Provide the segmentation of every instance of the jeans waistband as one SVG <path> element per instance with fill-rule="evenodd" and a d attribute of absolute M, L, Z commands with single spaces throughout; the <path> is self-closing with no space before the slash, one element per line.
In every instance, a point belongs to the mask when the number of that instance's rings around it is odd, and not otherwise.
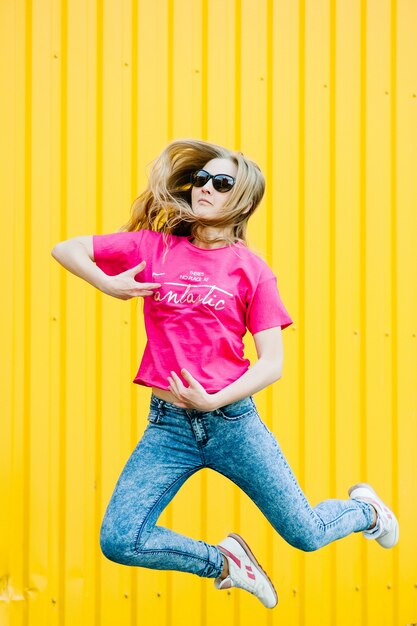
<path fill-rule="evenodd" d="M 151 407 L 160 408 L 165 408 L 171 411 L 177 412 L 183 414 L 191 410 L 196 413 L 205 413 L 216 412 L 216 410 L 212 411 L 201 411 L 197 409 L 186 409 L 178 407 L 174 404 L 159 398 L 155 394 L 151 393 L 150 403 Z M 252 396 L 248 396 L 229 404 L 219 407 L 219 409 L 234 409 L 238 411 L 243 411 L 246 409 L 250 409 L 256 406 Z"/>

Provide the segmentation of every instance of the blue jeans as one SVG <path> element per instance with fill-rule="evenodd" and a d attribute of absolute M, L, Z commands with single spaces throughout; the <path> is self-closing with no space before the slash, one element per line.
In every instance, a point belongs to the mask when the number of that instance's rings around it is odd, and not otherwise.
<path fill-rule="evenodd" d="M 210 468 L 229 478 L 253 500 L 277 532 L 291 545 L 305 551 L 312 551 L 349 534 L 367 529 L 373 522 L 373 509 L 369 504 L 355 500 L 326 500 L 312 508 L 304 495 L 273 434 L 259 417 L 253 398 L 248 397 L 211 412 L 177 408 L 174 404 L 161 400 L 152 393 L 147 428 L 128 461 L 118 481 L 103 520 L 100 539 L 103 553 L 111 560 L 123 564 L 155 569 L 184 571 L 211 578 L 218 577 L 223 569 L 223 556 L 215 545 L 192 539 L 155 524 L 161 513 L 189 477 L 204 467 Z"/>

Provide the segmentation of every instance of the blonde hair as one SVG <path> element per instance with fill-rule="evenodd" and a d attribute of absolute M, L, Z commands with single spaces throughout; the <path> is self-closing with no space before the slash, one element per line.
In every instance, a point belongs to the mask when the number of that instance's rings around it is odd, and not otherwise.
<path fill-rule="evenodd" d="M 204 242 L 223 242 L 232 243 L 239 240 L 247 246 L 246 233 L 248 220 L 262 199 L 265 188 L 264 176 L 257 164 L 237 151 L 232 151 L 218 145 L 195 139 L 173 140 L 153 163 L 147 187 L 132 204 L 130 220 L 120 229 L 128 231 L 147 229 L 173 235 L 195 237 Z M 236 181 L 222 210 L 221 216 L 210 218 L 204 218 L 193 213 L 191 206 L 191 189 L 190 174 L 196 170 L 203 168 L 206 163 L 215 158 L 228 158 L 237 166 Z M 206 226 L 223 227 L 230 227 L 231 235 L 208 240 L 203 233 Z"/>

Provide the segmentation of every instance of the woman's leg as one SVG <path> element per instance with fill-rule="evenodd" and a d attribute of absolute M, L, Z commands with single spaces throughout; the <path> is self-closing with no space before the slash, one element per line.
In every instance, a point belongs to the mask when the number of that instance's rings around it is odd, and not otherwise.
<path fill-rule="evenodd" d="M 124 564 L 156 569 L 185 571 L 205 577 L 218 577 L 222 570 L 223 559 L 218 549 L 202 541 L 197 541 L 155 524 L 162 512 L 186 480 L 202 467 L 201 457 L 193 439 L 190 426 L 185 411 L 178 409 L 176 414 L 159 408 L 156 401 L 151 402 L 150 422 L 143 436 L 127 463 L 119 479 L 109 504 L 102 524 L 100 541 L 103 553 L 111 560 Z"/>
<path fill-rule="evenodd" d="M 212 446 L 205 451 L 208 466 L 225 475 L 242 488 L 257 505 L 280 535 L 290 544 L 305 551 L 313 551 L 335 540 L 355 532 L 363 531 L 371 526 L 374 520 L 374 508 L 367 503 L 354 500 L 325 500 L 313 508 L 306 499 L 274 435 L 261 420 L 251 399 L 244 402 L 252 402 L 252 409 L 247 404 L 240 419 L 238 415 L 220 416 L 212 422 Z"/>

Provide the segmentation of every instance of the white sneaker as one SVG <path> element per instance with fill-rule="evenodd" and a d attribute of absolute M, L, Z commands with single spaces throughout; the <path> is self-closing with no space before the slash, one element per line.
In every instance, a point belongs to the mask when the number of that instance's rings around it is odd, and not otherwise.
<path fill-rule="evenodd" d="M 223 540 L 217 546 L 228 562 L 229 569 L 229 573 L 224 579 L 216 578 L 214 582 L 216 589 L 228 589 L 234 586 L 248 591 L 259 599 L 266 608 L 274 608 L 278 602 L 278 597 L 275 589 L 271 581 L 258 562 L 248 546 L 241 536 L 235 533 L 231 533 Z"/>
<path fill-rule="evenodd" d="M 374 489 L 369 485 L 365 483 L 359 483 L 349 488 L 349 495 L 351 499 L 355 499 L 367 502 L 373 506 L 377 512 L 377 519 L 376 526 L 363 532 L 363 535 L 368 539 L 375 539 L 383 547 L 388 549 L 393 547 L 397 544 L 399 537 L 399 524 L 394 514 L 377 495 Z"/>

